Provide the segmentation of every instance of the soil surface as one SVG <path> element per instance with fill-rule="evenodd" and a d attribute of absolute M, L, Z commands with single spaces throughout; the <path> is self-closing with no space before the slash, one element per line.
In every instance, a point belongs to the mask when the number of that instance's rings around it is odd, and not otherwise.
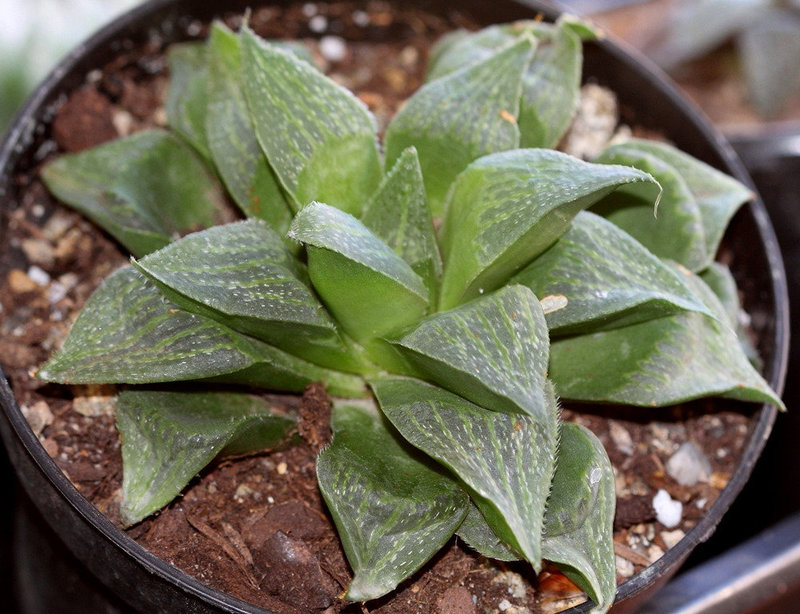
<path fill-rule="evenodd" d="M 573 584 L 553 568 L 536 575 L 527 564 L 499 564 L 480 557 L 456 539 L 391 597 L 364 605 L 346 603 L 340 597 L 352 576 L 317 487 L 314 468 L 317 450 L 327 439 L 328 399 L 323 389 L 313 386 L 301 397 L 272 396 L 272 402 L 298 411 L 304 444 L 279 452 L 219 461 L 192 482 L 182 495 L 160 513 L 127 530 L 130 536 L 160 557 L 202 581 L 252 603 L 285 614 L 302 612 L 408 614 L 544 613 L 558 611 L 586 599 Z M 7 213 L 7 250 L 0 262 L 0 357 L 24 412 L 48 453 L 83 494 L 117 523 L 121 474 L 120 444 L 114 424 L 114 388 L 44 384 L 32 375 L 62 341 L 77 311 L 105 276 L 127 261 L 117 245 L 90 223 L 53 200 L 41 184 L 35 168 L 17 178 L 18 206 Z M 566 407 L 563 417 L 591 427 L 605 445 L 616 471 L 618 503 L 614 535 L 619 582 L 659 559 L 703 516 L 731 476 L 752 425 L 751 407 L 700 402 L 674 408 L 651 410 L 623 408 Z M 308 4 L 255 11 L 250 25 L 264 36 L 306 39 L 326 72 L 356 92 L 383 124 L 422 80 L 430 42 L 456 26 L 476 26 L 455 13 L 447 20 L 412 9 L 390 12 L 384 3 L 330 6 Z M 45 126 L 40 159 L 86 148 L 145 127 L 164 124 L 163 102 L 167 79 L 161 44 L 154 40 L 88 75 L 85 84 L 60 106 L 51 125 Z M 670 458 L 689 441 L 708 462 L 708 471 L 692 486 L 679 484 L 668 469 Z M 652 499 L 662 489 L 682 505 L 679 524 L 668 527 L 657 521 Z M 343 58 L 324 58 L 324 36 L 347 41 Z M 194 34 L 201 35 L 206 25 L 193 23 Z"/>

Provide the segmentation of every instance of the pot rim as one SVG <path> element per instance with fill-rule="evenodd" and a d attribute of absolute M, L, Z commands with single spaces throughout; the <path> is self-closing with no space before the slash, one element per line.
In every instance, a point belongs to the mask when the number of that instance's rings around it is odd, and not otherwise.
<path fill-rule="evenodd" d="M 745 206 L 750 209 L 770 267 L 772 299 L 775 306 L 774 347 L 769 362 L 763 367 L 769 383 L 779 395 L 783 390 L 788 358 L 789 332 L 788 291 L 785 273 L 776 237 L 764 207 L 743 165 L 721 133 L 714 128 L 697 107 L 683 96 L 665 74 L 645 57 L 618 41 L 606 39 L 592 43 L 603 52 L 628 65 L 643 80 L 688 118 L 691 125 L 723 161 L 727 171 L 752 189 L 756 197 Z M 0 420 L 0 429 L 11 454 L 9 442 L 15 437 L 21 442 L 27 456 L 44 476 L 62 501 L 117 549 L 133 559 L 151 575 L 158 576 L 174 585 L 180 590 L 224 611 L 254 614 L 271 614 L 265 610 L 204 584 L 149 552 L 116 526 L 81 495 L 45 450 L 28 425 L 0 367 L 0 402 L 4 410 L 5 420 Z M 32 93 L 15 117 L 0 146 L 0 200 L 7 200 L 8 169 L 16 166 L 35 138 L 37 126 L 51 118 L 63 92 L 82 82 L 89 69 L 87 57 L 92 49 L 109 46 L 131 34 L 154 13 L 165 12 L 179 4 L 182 0 L 148 0 L 114 19 L 67 54 Z M 618 586 L 615 603 L 626 600 L 649 588 L 663 572 L 677 568 L 698 543 L 705 542 L 746 482 L 766 442 L 777 413 L 775 406 L 764 404 L 758 412 L 758 418 L 734 475 L 704 516 L 675 547 L 668 550 L 660 559 Z M 539 12 L 553 20 L 560 12 L 535 0 L 509 0 L 508 4 Z M 566 610 L 572 614 L 581 614 L 589 610 L 591 601 Z M 19 460 L 12 456 L 15 466 Z"/>

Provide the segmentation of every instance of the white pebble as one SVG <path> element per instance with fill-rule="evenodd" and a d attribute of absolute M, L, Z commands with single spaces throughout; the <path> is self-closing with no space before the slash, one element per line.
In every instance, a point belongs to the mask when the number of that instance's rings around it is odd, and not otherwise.
<path fill-rule="evenodd" d="M 346 42 L 341 37 L 335 36 L 325 36 L 320 39 L 319 48 L 321 55 L 327 60 L 331 62 L 340 62 L 345 58 L 347 50 Z"/>
<path fill-rule="evenodd" d="M 45 271 L 39 267 L 34 265 L 29 268 L 27 272 L 28 277 L 38 285 L 41 286 L 45 286 L 49 284 L 51 280 L 50 275 Z"/>
<path fill-rule="evenodd" d="M 370 22 L 370 18 L 367 12 L 359 10 L 353 12 L 352 16 L 354 24 L 360 27 L 364 27 L 368 26 Z"/>
<path fill-rule="evenodd" d="M 511 606 L 512 605 L 507 599 L 503 599 L 498 605 L 498 607 L 500 611 L 504 611 L 508 610 Z"/>
<path fill-rule="evenodd" d="M 712 468 L 710 463 L 703 453 L 696 445 L 691 442 L 685 442 L 669 459 L 665 466 L 667 473 L 679 483 L 684 486 L 692 486 L 700 481 L 707 482 L 712 472 Z"/>
<path fill-rule="evenodd" d="M 309 27 L 313 32 L 318 33 L 324 32 L 328 26 L 328 21 L 326 17 L 322 15 L 316 15 L 309 20 Z"/>
<path fill-rule="evenodd" d="M 674 528 L 680 523 L 682 515 L 682 502 L 673 500 L 665 490 L 659 489 L 652 501 L 652 505 L 655 512 L 657 521 L 667 528 Z"/>

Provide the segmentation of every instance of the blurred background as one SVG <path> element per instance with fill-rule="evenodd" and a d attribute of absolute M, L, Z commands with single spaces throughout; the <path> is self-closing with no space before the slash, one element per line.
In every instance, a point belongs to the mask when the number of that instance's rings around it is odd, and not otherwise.
<path fill-rule="evenodd" d="M 771 215 L 785 259 L 796 330 L 800 330 L 797 314 L 800 309 L 800 0 L 551 0 L 550 4 L 573 14 L 591 19 L 613 38 L 645 55 L 664 69 L 727 137 L 747 165 Z M 800 429 L 800 383 L 791 376 L 800 369 L 800 343 L 793 344 L 784 399 L 790 412 L 779 416 L 771 439 L 752 479 L 712 538 L 696 550 L 683 572 L 657 603 L 645 609 L 648 614 L 800 613 L 800 456 L 797 452 Z M 140 0 L 0 0 L 0 134 L 4 131 L 27 95 L 67 51 L 115 15 L 137 4 Z M 10 596 L 11 561 L 9 557 L 13 516 L 12 497 L 0 497 L 0 602 L 4 612 L 17 612 Z M 4 493 L 13 493 L 13 476 L 0 449 L 0 487 Z M 742 599 L 742 595 L 756 592 L 756 581 L 764 591 L 763 597 Z M 725 602 L 714 596 L 715 591 L 728 594 Z"/>

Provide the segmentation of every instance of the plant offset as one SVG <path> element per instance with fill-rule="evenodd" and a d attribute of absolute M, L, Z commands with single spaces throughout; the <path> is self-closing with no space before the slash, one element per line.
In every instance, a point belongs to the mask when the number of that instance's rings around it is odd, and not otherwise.
<path fill-rule="evenodd" d="M 636 139 L 611 145 L 591 163 L 553 150 L 568 128 L 579 96 L 583 26 L 563 19 L 555 24 L 522 22 L 448 35 L 434 50 L 427 82 L 390 122 L 380 145 L 373 117 L 359 100 L 318 71 L 302 46 L 261 40 L 246 27 L 236 34 L 217 22 L 206 42 L 175 45 L 170 51 L 169 130 L 150 130 L 49 162 L 42 175 L 52 193 L 93 219 L 133 254 L 132 264 L 111 275 L 84 306 L 61 350 L 39 370 L 39 378 L 54 382 L 127 384 L 118 397 L 117 425 L 123 441 L 123 520 L 132 525 L 168 504 L 214 457 L 292 445 L 297 432 L 297 417 L 274 412 L 258 390 L 298 392 L 322 381 L 333 398 L 332 441 L 318 456 L 318 481 L 354 575 L 345 598 L 362 602 L 388 594 L 423 565 L 456 534 L 482 555 L 501 560 L 527 560 L 537 572 L 545 559 L 562 569 L 605 613 L 617 589 L 613 546 L 614 474 L 600 441 L 586 429 L 559 420 L 559 399 L 658 407 L 710 395 L 783 405 L 747 359 L 751 349 L 737 337 L 739 307 L 732 275 L 713 259 L 729 219 L 752 196 L 743 185 L 668 145 Z M 226 199 L 239 206 L 243 220 L 213 225 L 229 216 Z"/>

